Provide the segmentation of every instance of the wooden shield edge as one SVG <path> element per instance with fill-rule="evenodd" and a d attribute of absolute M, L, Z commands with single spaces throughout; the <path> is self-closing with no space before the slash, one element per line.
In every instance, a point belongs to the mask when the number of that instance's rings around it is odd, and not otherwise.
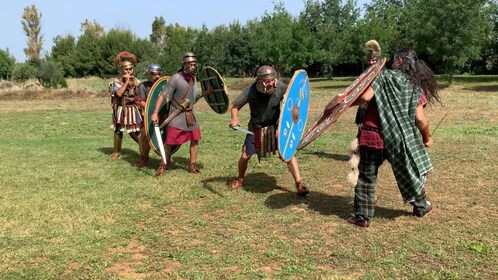
<path fill-rule="evenodd" d="M 209 106 L 217 113 L 222 114 L 227 113 L 229 105 L 228 91 L 225 82 L 223 78 L 216 69 L 210 66 L 205 66 L 201 71 L 200 75 L 201 81 L 201 87 L 202 91 L 206 91 L 210 85 L 216 91 L 211 94 L 204 97 Z M 216 81 L 212 81 L 214 77 L 216 77 Z"/>
<path fill-rule="evenodd" d="M 295 80 L 299 75 L 299 74 L 304 73 L 305 75 L 305 80 L 307 81 L 308 85 L 308 89 L 306 115 L 303 126 L 303 133 L 301 134 L 301 138 L 304 134 L 304 129 L 305 129 L 308 117 L 310 92 L 309 91 L 309 79 L 306 71 L 301 69 L 302 70 L 296 70 L 288 85 L 285 93 L 284 94 L 284 98 L 282 102 L 282 106 L 286 106 L 285 105 L 287 101 L 288 94 L 290 91 Z M 279 139 L 282 132 L 283 123 L 282 125 L 283 114 L 284 115 L 285 114 L 284 110 L 281 109 L 280 116 L 279 115 L 278 129 L 277 136 Z M 291 155 L 290 158 L 286 159 L 283 157 L 281 148 L 280 141 L 277 141 L 278 145 L 278 150 L 280 155 L 283 160 L 287 162 L 291 159 L 293 159 Z M 299 144 L 301 139 L 298 139 L 297 143 Z M 293 154 L 294 155 L 297 150 L 297 147 Z"/>
<path fill-rule="evenodd" d="M 361 96 L 368 87 L 383 68 L 387 58 L 383 58 L 365 71 L 350 85 L 342 92 L 333 98 L 345 95 L 345 100 L 327 115 L 321 114 L 317 120 L 301 139 L 301 141 L 298 145 L 297 150 L 300 150 L 310 144 L 315 140 L 342 115 L 359 96 Z M 354 90 L 359 90 L 352 98 L 348 98 Z"/>

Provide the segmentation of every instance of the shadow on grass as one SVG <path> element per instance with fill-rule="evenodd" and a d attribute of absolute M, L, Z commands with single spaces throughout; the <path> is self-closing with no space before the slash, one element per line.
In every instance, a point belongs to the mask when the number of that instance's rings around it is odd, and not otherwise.
<path fill-rule="evenodd" d="M 280 209 L 291 206 L 296 205 L 306 204 L 310 210 L 315 211 L 323 215 L 333 215 L 345 219 L 350 216 L 353 211 L 353 198 L 348 196 L 343 196 L 331 195 L 324 193 L 316 192 L 311 189 L 309 197 L 301 197 L 297 195 L 293 185 L 286 188 L 277 185 L 277 179 L 262 172 L 248 174 L 245 178 L 243 189 L 245 191 L 256 193 L 268 193 L 274 190 L 280 190 L 281 192 L 271 195 L 266 199 L 265 204 L 268 208 L 275 209 Z M 224 196 L 213 187 L 222 183 L 229 189 L 232 181 L 237 179 L 233 177 L 229 178 L 225 177 L 213 177 L 202 181 L 203 187 L 223 198 Z M 393 220 L 400 216 L 412 215 L 411 213 L 403 210 L 386 208 L 377 206 L 375 209 L 375 217 Z"/>
<path fill-rule="evenodd" d="M 312 155 L 316 156 L 320 158 L 331 159 L 339 161 L 349 161 L 350 157 L 350 155 L 344 154 L 331 154 L 322 152 L 318 152 L 316 151 L 314 152 L 305 152 L 302 154 Z"/>
<path fill-rule="evenodd" d="M 309 209 L 317 212 L 323 215 L 333 215 L 341 218 L 346 219 L 353 213 L 352 197 L 347 197 L 327 194 L 311 190 L 310 194 L 307 198 L 297 196 L 296 193 L 291 192 L 287 193 L 282 193 L 271 195 L 266 201 L 267 207 L 274 209 L 279 209 L 294 205 L 305 204 L 307 205 Z M 398 217 L 401 216 L 411 215 L 411 213 L 403 210 L 386 208 L 384 207 L 376 207 L 375 217 L 381 217 L 386 219 L 393 220 Z"/>
<path fill-rule="evenodd" d="M 123 160 L 127 162 L 132 166 L 136 166 L 136 164 L 140 158 L 140 154 L 138 151 L 138 144 L 137 146 L 137 150 L 130 149 L 126 148 L 121 150 L 121 158 L 118 160 Z M 189 155 L 187 150 L 187 154 L 184 156 L 172 156 L 173 169 L 182 169 L 189 172 Z M 158 158 L 152 158 L 151 156 L 148 166 L 142 167 L 140 169 L 151 169 L 156 170 L 159 166 L 162 160 Z M 110 156 L 115 150 L 111 147 L 101 147 L 96 150 L 104 154 Z M 200 169 L 204 168 L 202 164 L 197 163 L 197 167 Z M 153 153 L 152 151 L 149 154 L 150 157 Z"/>
<path fill-rule="evenodd" d="M 131 165 L 135 165 L 135 163 L 139 160 L 140 156 L 140 154 L 135 150 L 134 150 L 126 148 L 121 150 L 121 156 L 119 160 L 123 160 L 127 162 Z M 114 150 L 112 147 L 101 147 L 96 150 L 103 154 L 107 155 L 110 157 Z M 138 144 L 137 146 L 137 151 L 138 149 Z"/>
<path fill-rule="evenodd" d="M 462 88 L 465 90 L 478 91 L 497 92 L 498 92 L 498 85 L 490 85 L 486 86 L 482 85 L 484 86 L 476 86 L 466 87 Z"/>

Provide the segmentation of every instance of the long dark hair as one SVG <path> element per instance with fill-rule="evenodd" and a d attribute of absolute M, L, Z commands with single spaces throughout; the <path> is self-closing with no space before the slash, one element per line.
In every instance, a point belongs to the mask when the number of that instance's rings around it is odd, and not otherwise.
<path fill-rule="evenodd" d="M 402 59 L 402 64 L 399 65 L 397 69 L 398 69 L 407 75 L 410 82 L 415 88 L 421 88 L 426 96 L 430 104 L 434 104 L 436 101 L 441 103 L 440 98 L 438 92 L 438 87 L 434 73 L 426 63 L 422 60 L 418 58 L 415 51 L 411 48 L 403 48 L 396 51 L 394 57 Z"/>

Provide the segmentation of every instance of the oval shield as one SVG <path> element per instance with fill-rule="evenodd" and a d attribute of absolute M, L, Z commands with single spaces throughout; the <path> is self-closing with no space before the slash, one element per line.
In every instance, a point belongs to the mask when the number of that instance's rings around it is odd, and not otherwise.
<path fill-rule="evenodd" d="M 278 127 L 278 147 L 279 153 L 282 159 L 287 162 L 295 155 L 298 143 L 299 143 L 304 132 L 305 127 L 308 115 L 309 105 L 309 80 L 305 70 L 297 70 L 290 81 L 285 94 L 281 109 Z"/>
<path fill-rule="evenodd" d="M 152 115 L 155 109 L 156 103 L 161 92 L 164 88 L 168 81 L 170 77 L 168 76 L 164 76 L 159 79 L 155 82 L 151 88 L 147 98 L 145 109 L 144 118 L 144 126 L 147 139 L 152 150 L 159 156 L 161 156 L 160 149 L 159 145 L 163 145 L 166 139 L 166 129 L 164 128 L 160 129 L 161 135 L 162 143 L 159 143 L 154 129 L 154 124 L 151 120 Z M 169 106 L 165 106 L 164 103 L 160 108 L 158 115 L 159 115 L 159 123 L 162 123 L 163 120 L 167 118 L 169 111 Z M 175 153 L 180 147 L 180 145 L 176 145 L 171 147 L 171 154 Z"/>
<path fill-rule="evenodd" d="M 301 140 L 301 141 L 296 149 L 301 150 L 312 142 L 337 120 L 351 105 L 358 97 L 362 95 L 382 69 L 387 59 L 383 58 L 363 72 L 355 81 L 338 95 L 334 97 L 333 101 L 337 102 L 337 105 L 330 111 L 321 115 L 313 125 L 306 133 Z"/>
<path fill-rule="evenodd" d="M 211 86 L 215 92 L 204 97 L 210 107 L 217 113 L 222 114 L 228 111 L 229 104 L 229 100 L 226 87 L 224 80 L 217 70 L 209 66 L 205 66 L 201 71 L 199 76 L 202 90 L 204 93 Z"/>

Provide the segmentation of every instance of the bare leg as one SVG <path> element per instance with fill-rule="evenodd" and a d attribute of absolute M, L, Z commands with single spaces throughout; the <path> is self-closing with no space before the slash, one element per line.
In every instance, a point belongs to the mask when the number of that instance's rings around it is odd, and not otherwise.
<path fill-rule="evenodd" d="M 197 140 L 194 140 L 190 141 L 190 164 L 195 163 L 196 163 L 198 151 L 198 142 Z"/>
<path fill-rule="evenodd" d="M 298 165 L 297 160 L 294 155 L 287 163 L 287 166 L 294 179 L 295 183 L 297 183 L 301 181 L 301 178 L 299 169 Z"/>
<path fill-rule="evenodd" d="M 171 145 L 165 144 L 164 147 L 165 147 L 166 161 L 166 165 L 171 167 L 172 164 L 171 155 L 172 157 L 171 152 Z"/>
<path fill-rule="evenodd" d="M 294 156 L 287 162 L 287 166 L 289 170 L 292 175 L 295 182 L 295 186 L 297 190 L 298 195 L 303 196 L 307 196 L 309 193 L 309 189 L 302 183 L 302 179 L 300 174 L 298 165 L 297 160 Z"/>
<path fill-rule="evenodd" d="M 238 175 L 237 179 L 233 182 L 232 181 L 231 187 L 234 188 L 242 187 L 245 175 L 246 172 L 248 167 L 248 163 L 251 157 L 251 155 L 247 155 L 244 148 L 238 162 Z"/>
<path fill-rule="evenodd" d="M 190 143 L 190 159 L 189 172 L 194 173 L 200 173 L 200 170 L 197 168 L 196 163 L 198 151 L 198 141 L 196 140 L 191 140 Z"/>

